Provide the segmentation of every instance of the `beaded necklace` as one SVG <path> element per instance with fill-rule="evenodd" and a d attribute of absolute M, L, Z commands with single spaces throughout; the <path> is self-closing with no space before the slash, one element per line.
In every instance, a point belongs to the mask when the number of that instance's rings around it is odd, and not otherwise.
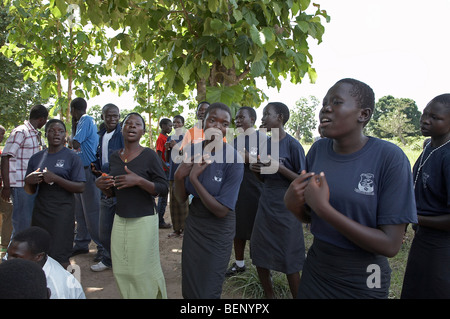
<path fill-rule="evenodd" d="M 449 140 L 443 144 L 430 152 L 430 153 L 427 157 L 423 163 L 422 162 L 425 152 L 427 148 L 431 143 L 431 141 L 426 144 L 428 145 L 425 146 L 421 156 L 418 168 L 414 182 L 414 190 L 418 179 L 419 173 L 422 168 L 433 153 L 450 142 L 450 140 Z"/>

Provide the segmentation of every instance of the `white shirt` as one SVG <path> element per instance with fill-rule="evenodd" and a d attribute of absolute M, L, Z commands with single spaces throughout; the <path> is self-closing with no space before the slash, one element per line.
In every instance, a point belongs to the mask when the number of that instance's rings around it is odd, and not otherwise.
<path fill-rule="evenodd" d="M 46 275 L 47 283 L 47 287 L 51 290 L 51 294 L 50 299 L 86 299 L 82 286 L 79 282 L 74 276 L 61 266 L 62 265 L 48 255 L 47 260 L 43 268 Z"/>
<path fill-rule="evenodd" d="M 104 135 L 102 141 L 102 162 L 101 164 L 103 165 L 109 162 L 108 153 L 108 146 L 109 142 L 113 135 L 115 131 L 115 130 L 112 131 L 108 133 L 107 131 Z"/>

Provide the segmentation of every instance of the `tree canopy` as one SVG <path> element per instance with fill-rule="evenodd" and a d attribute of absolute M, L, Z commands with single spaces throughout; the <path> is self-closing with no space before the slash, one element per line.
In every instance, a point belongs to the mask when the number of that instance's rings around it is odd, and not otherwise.
<path fill-rule="evenodd" d="M 324 30 L 321 18 L 330 19 L 325 11 L 315 4 L 316 10 L 311 14 L 305 13 L 310 5 L 310 0 L 273 1 L 265 0 L 252 1 L 248 0 L 139 1 L 129 0 L 115 1 L 73 0 L 68 2 L 79 6 L 82 25 L 92 24 L 99 27 L 107 27 L 116 31 L 116 35 L 109 41 L 109 46 L 114 55 L 109 62 L 119 74 L 126 74 L 133 64 L 138 65 L 143 61 L 151 62 L 158 58 L 163 75 L 160 79 L 165 94 L 174 92 L 179 100 L 187 99 L 193 90 L 197 90 L 196 100 L 220 101 L 230 105 L 234 111 L 240 106 L 245 105 L 258 107 L 265 98 L 265 94 L 255 85 L 255 78 L 260 77 L 265 79 L 269 87 L 281 88 L 281 80 L 289 76 L 294 83 L 300 83 L 307 74 L 313 83 L 316 78 L 316 73 L 312 65 L 313 58 L 309 51 L 308 39 L 316 39 L 320 44 Z M 50 1 L 63 12 L 67 6 L 64 1 Z"/>

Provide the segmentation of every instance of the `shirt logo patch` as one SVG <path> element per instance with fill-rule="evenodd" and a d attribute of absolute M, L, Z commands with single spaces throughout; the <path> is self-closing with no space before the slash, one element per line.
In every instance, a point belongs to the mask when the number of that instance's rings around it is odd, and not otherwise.
<path fill-rule="evenodd" d="M 370 173 L 362 173 L 360 176 L 360 180 L 356 189 L 355 187 L 355 192 L 366 195 L 374 195 L 374 174 Z"/>
<path fill-rule="evenodd" d="M 424 172 L 422 172 L 422 176 L 423 188 L 426 189 L 427 189 L 427 180 L 429 179 L 430 175 Z"/>
<path fill-rule="evenodd" d="M 219 182 L 221 182 L 222 181 L 223 173 L 221 170 L 217 170 L 214 177 L 214 181 Z"/>
<path fill-rule="evenodd" d="M 57 160 L 56 165 L 55 163 L 55 167 L 62 168 L 64 167 L 64 162 L 66 161 L 62 160 Z"/>

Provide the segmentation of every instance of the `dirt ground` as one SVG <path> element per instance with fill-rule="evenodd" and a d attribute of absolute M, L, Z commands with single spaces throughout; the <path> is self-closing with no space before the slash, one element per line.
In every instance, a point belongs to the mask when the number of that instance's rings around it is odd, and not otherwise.
<path fill-rule="evenodd" d="M 96 251 L 95 247 L 91 242 L 90 253 L 78 255 L 71 258 L 71 264 L 77 264 L 80 268 L 80 275 L 81 283 L 84 289 L 87 299 L 121 299 L 113 274 L 112 270 L 107 270 L 100 272 L 94 272 L 90 270 L 90 266 L 97 263 L 93 261 Z M 181 288 L 181 258 L 182 238 L 167 237 L 172 231 L 171 227 L 170 229 L 159 229 L 160 251 L 160 256 L 162 268 L 165 277 L 167 293 L 169 299 L 182 299 Z M 167 210 L 165 216 L 166 222 L 170 223 L 170 214 Z"/>
<path fill-rule="evenodd" d="M 96 252 L 95 245 L 91 242 L 89 253 L 75 256 L 71 258 L 71 264 L 79 265 L 81 283 L 84 289 L 85 293 L 87 299 L 122 299 L 117 287 L 112 270 L 107 270 L 100 272 L 94 272 L 90 270 L 90 266 L 97 263 L 93 260 Z M 160 253 L 161 266 L 165 277 L 166 287 L 168 299 L 182 299 L 181 286 L 181 264 L 182 238 L 176 237 L 167 237 L 174 230 L 171 228 L 169 229 L 159 229 Z M 164 216 L 166 223 L 171 223 L 170 217 L 169 204 Z M 232 298 L 224 293 L 221 298 Z"/>

